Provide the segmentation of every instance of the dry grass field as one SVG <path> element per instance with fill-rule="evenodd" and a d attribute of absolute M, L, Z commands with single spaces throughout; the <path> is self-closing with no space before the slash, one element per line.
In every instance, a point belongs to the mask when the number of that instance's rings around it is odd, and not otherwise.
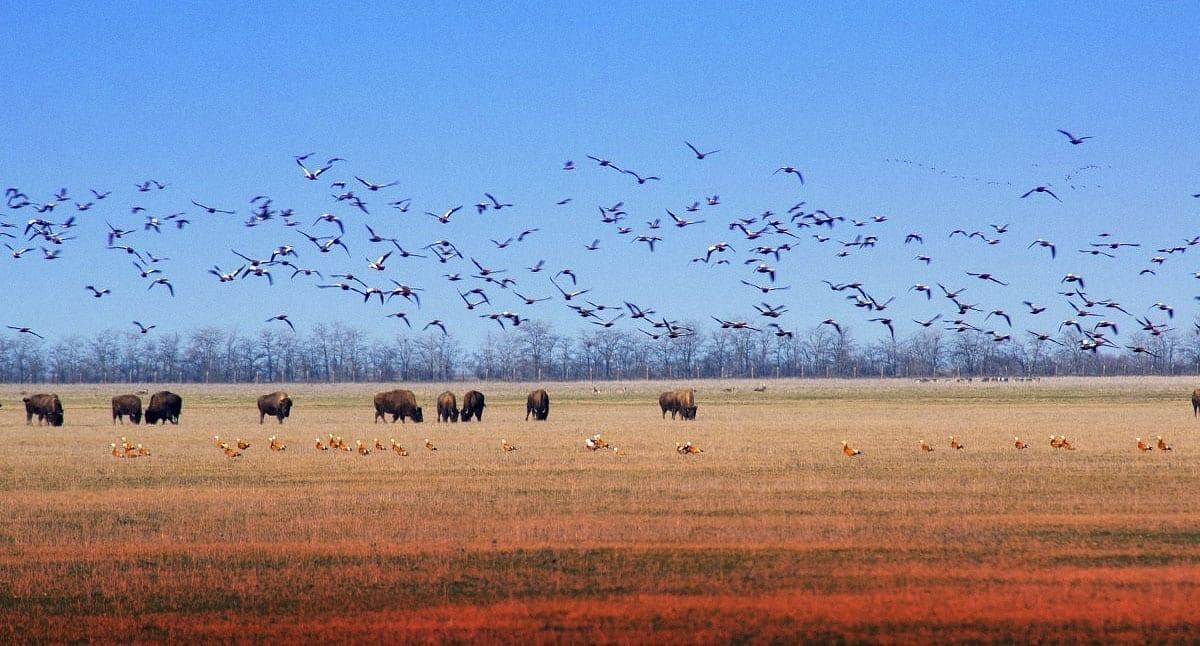
<path fill-rule="evenodd" d="M 415 388 L 427 417 L 424 424 L 373 425 L 371 397 L 380 385 L 288 387 L 297 405 L 286 423 L 259 425 L 254 398 L 272 387 L 170 385 L 185 398 L 179 427 L 111 426 L 108 399 L 126 387 L 57 387 L 66 408 L 65 427 L 26 427 L 17 386 L 0 388 L 0 642 L 122 641 L 443 641 L 618 643 L 1053 641 L 1195 642 L 1200 636 L 1200 433 L 1188 399 L 1195 380 L 1045 380 L 1037 383 L 771 382 L 766 393 L 752 393 L 753 383 L 699 383 L 697 422 L 661 421 L 656 396 L 667 384 L 547 385 L 553 401 L 548 423 L 524 422 L 524 386 L 454 384 L 456 394 L 477 387 L 489 396 L 483 424 L 433 424 L 436 387 Z M 313 440 L 329 433 L 367 441 L 397 439 L 411 454 L 316 451 Z M 122 435 L 151 449 L 150 458 L 115 459 L 108 447 Z M 241 458 L 229 459 L 213 444 L 213 435 L 252 443 Z M 1133 438 L 1163 435 L 1176 450 L 1138 453 Z M 599 432 L 621 452 L 584 450 L 583 438 Z M 1078 450 L 1052 450 L 1047 436 L 1066 435 Z M 680 457 L 673 443 L 691 440 L 705 453 Z M 289 444 L 284 453 L 266 450 L 272 433 Z M 841 454 L 842 439 L 865 452 L 854 459 Z M 1031 449 L 1014 450 L 1014 434 L 1030 440 Z M 958 452 L 947 447 L 952 433 L 966 445 Z M 499 450 L 503 438 L 519 447 L 509 454 Z"/>

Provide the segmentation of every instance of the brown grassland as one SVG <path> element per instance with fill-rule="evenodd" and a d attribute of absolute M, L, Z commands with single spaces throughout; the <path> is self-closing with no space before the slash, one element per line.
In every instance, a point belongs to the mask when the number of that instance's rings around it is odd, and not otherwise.
<path fill-rule="evenodd" d="M 0 388 L 0 642 L 129 641 L 241 642 L 396 641 L 629 643 L 1154 641 L 1194 642 L 1200 638 L 1200 425 L 1192 416 L 1190 379 L 1066 380 L 996 384 L 804 381 L 770 382 L 765 394 L 744 382 L 699 382 L 697 422 L 661 421 L 656 394 L 677 384 L 634 382 L 621 385 L 544 384 L 553 399 L 548 423 L 524 422 L 524 386 L 453 384 L 456 395 L 475 387 L 489 395 L 483 424 L 434 424 L 436 387 L 416 386 L 425 424 L 372 424 L 374 385 L 288 387 L 296 403 L 290 420 L 260 426 L 253 399 L 273 387 L 177 385 L 185 405 L 179 427 L 111 426 L 108 397 L 132 390 L 122 386 L 58 387 L 67 411 L 64 428 L 26 427 L 18 385 Z M 411 454 L 317 452 L 313 439 L 328 433 L 371 442 L 395 437 Z M 151 449 L 150 458 L 114 459 L 108 445 L 122 435 Z M 213 435 L 252 442 L 243 457 L 231 460 L 213 446 Z M 1176 450 L 1138 453 L 1133 438 L 1163 435 Z M 584 450 L 584 437 L 599 432 L 622 452 Z M 1068 452 L 1047 446 L 1049 434 L 1064 434 L 1079 448 Z M 692 440 L 705 453 L 680 457 L 673 443 Z M 285 453 L 266 450 L 272 433 L 289 444 Z M 839 450 L 844 439 L 865 453 L 849 459 Z M 1030 441 L 1031 449 L 1014 450 L 1014 434 Z M 951 433 L 966 445 L 960 452 L 947 447 Z M 501 452 L 502 438 L 520 448 Z M 924 438 L 936 451 L 918 450 Z"/>

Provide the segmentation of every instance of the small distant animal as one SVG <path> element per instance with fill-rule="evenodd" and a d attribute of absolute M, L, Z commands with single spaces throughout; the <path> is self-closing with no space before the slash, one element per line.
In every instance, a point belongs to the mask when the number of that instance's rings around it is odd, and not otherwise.
<path fill-rule="evenodd" d="M 677 413 L 682 420 L 695 420 L 697 408 L 694 398 L 694 389 L 675 389 L 677 390 L 663 392 L 659 397 L 660 408 L 664 419 L 667 412 L 671 413 L 672 419 L 676 419 Z"/>
<path fill-rule="evenodd" d="M 147 425 L 154 425 L 161 421 L 178 425 L 182 407 L 182 398 L 176 394 L 166 390 L 153 393 L 145 410 L 145 420 Z"/>
<path fill-rule="evenodd" d="M 22 398 L 26 409 L 27 425 L 31 424 L 33 417 L 37 417 L 38 425 L 46 424 L 56 427 L 62 426 L 64 421 L 63 407 L 57 394 L 43 394 L 32 395 Z"/>
<path fill-rule="evenodd" d="M 278 391 L 273 393 L 259 397 L 257 401 L 257 405 L 260 412 L 260 423 L 261 425 L 267 415 L 277 417 L 278 423 L 282 424 L 284 419 L 290 416 L 290 412 L 293 402 L 285 391 Z"/>
<path fill-rule="evenodd" d="M 850 446 L 846 440 L 843 440 L 842 445 L 842 452 L 848 457 L 852 457 L 857 456 L 862 454 L 862 451 Z"/>
<path fill-rule="evenodd" d="M 124 424 L 124 418 L 128 417 L 131 422 L 135 424 L 140 424 L 142 419 L 142 402 L 140 398 L 135 395 L 130 394 L 128 395 L 120 395 L 112 397 L 112 414 L 113 424 L 119 423 Z"/>
<path fill-rule="evenodd" d="M 537 389 L 529 394 L 527 398 L 527 408 L 526 421 L 532 414 L 535 421 L 545 421 L 548 417 L 550 409 L 550 398 L 544 389 Z"/>
<path fill-rule="evenodd" d="M 464 393 L 463 398 L 462 407 L 459 412 L 461 422 L 470 422 L 473 416 L 476 421 L 482 422 L 482 413 L 485 406 L 485 396 L 480 392 L 475 390 L 471 390 Z"/>
<path fill-rule="evenodd" d="M 446 391 L 438 395 L 436 402 L 438 422 L 449 422 L 454 423 L 458 422 L 460 413 L 455 396 L 451 391 Z"/>
<path fill-rule="evenodd" d="M 406 418 L 411 420 L 415 423 L 423 423 L 423 412 L 421 407 L 417 405 L 415 394 L 411 390 L 399 389 L 383 392 L 375 395 L 374 401 L 375 411 L 375 424 L 382 420 L 386 422 L 386 415 L 392 415 L 392 424 L 398 420 L 404 423 Z"/>

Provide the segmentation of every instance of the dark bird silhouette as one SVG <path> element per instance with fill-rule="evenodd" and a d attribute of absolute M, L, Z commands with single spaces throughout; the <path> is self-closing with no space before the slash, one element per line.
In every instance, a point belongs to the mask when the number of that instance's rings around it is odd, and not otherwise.
<path fill-rule="evenodd" d="M 45 337 L 39 334 L 28 327 L 18 326 L 8 326 L 7 325 L 8 329 L 14 330 L 20 333 L 28 334 L 41 339 L 45 340 Z"/>
<path fill-rule="evenodd" d="M 1048 195 L 1060 202 L 1063 202 L 1059 197 L 1046 186 L 1038 186 L 1031 189 L 1019 197 L 1025 198 L 1034 193 L 1043 193 Z"/>
<path fill-rule="evenodd" d="M 286 314 L 278 314 L 266 320 L 266 322 L 277 321 L 281 321 L 287 324 L 292 330 L 294 332 L 296 331 L 295 327 Z"/>
<path fill-rule="evenodd" d="M 1057 131 L 1068 138 L 1070 144 L 1075 145 L 1079 145 L 1083 143 L 1087 140 L 1094 138 L 1093 136 L 1076 137 L 1069 132 L 1062 129 L 1058 129 Z"/>
<path fill-rule="evenodd" d="M 706 152 L 702 152 L 694 146 L 685 140 L 685 145 L 692 151 L 695 156 L 697 160 L 703 160 L 708 156 L 721 151 L 719 150 L 714 150 Z"/>

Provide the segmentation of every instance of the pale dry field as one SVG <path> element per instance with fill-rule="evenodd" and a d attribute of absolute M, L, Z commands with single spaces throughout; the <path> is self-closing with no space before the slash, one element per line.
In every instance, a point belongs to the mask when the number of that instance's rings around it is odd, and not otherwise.
<path fill-rule="evenodd" d="M 0 641 L 465 641 L 702 643 L 707 642 L 880 641 L 884 642 L 1069 640 L 1195 642 L 1200 636 L 1200 424 L 1191 414 L 1191 379 L 1069 380 L 998 384 L 818 381 L 769 382 L 767 393 L 753 393 L 749 382 L 698 383 L 699 419 L 689 423 L 660 420 L 656 395 L 670 384 L 545 385 L 553 400 L 548 423 L 524 422 L 524 395 L 532 386 L 453 384 L 456 395 L 475 387 L 489 395 L 483 424 L 435 424 L 433 399 L 443 388 L 415 387 L 427 418 L 425 424 L 372 424 L 374 385 L 287 386 L 297 404 L 289 421 L 259 425 L 253 399 L 274 387 L 169 385 L 185 399 L 179 427 L 111 426 L 108 399 L 128 387 L 56 387 L 66 406 L 65 427 L 26 427 L 19 399 L 23 386 L 0 389 Z M 329 433 L 369 441 L 395 437 L 411 454 L 317 452 L 312 441 Z M 113 459 L 107 447 L 122 434 L 151 448 L 148 459 Z M 213 446 L 212 435 L 252 442 L 244 456 L 231 461 Z M 1175 451 L 1138 454 L 1136 437 L 1165 436 Z M 582 438 L 599 431 L 623 453 L 585 451 Z M 1049 433 L 1068 435 L 1078 451 L 1052 450 L 1046 443 Z M 673 451 L 675 441 L 693 441 L 705 453 L 684 458 Z M 865 452 L 852 460 L 839 451 L 844 438 Z M 286 453 L 266 450 L 272 433 L 289 443 Z M 1014 434 L 1034 444 L 1023 453 L 1011 448 Z M 960 452 L 946 446 L 953 433 L 967 446 Z M 501 438 L 520 447 L 513 454 L 500 451 Z M 936 447 L 930 455 L 917 450 L 920 438 Z"/>

